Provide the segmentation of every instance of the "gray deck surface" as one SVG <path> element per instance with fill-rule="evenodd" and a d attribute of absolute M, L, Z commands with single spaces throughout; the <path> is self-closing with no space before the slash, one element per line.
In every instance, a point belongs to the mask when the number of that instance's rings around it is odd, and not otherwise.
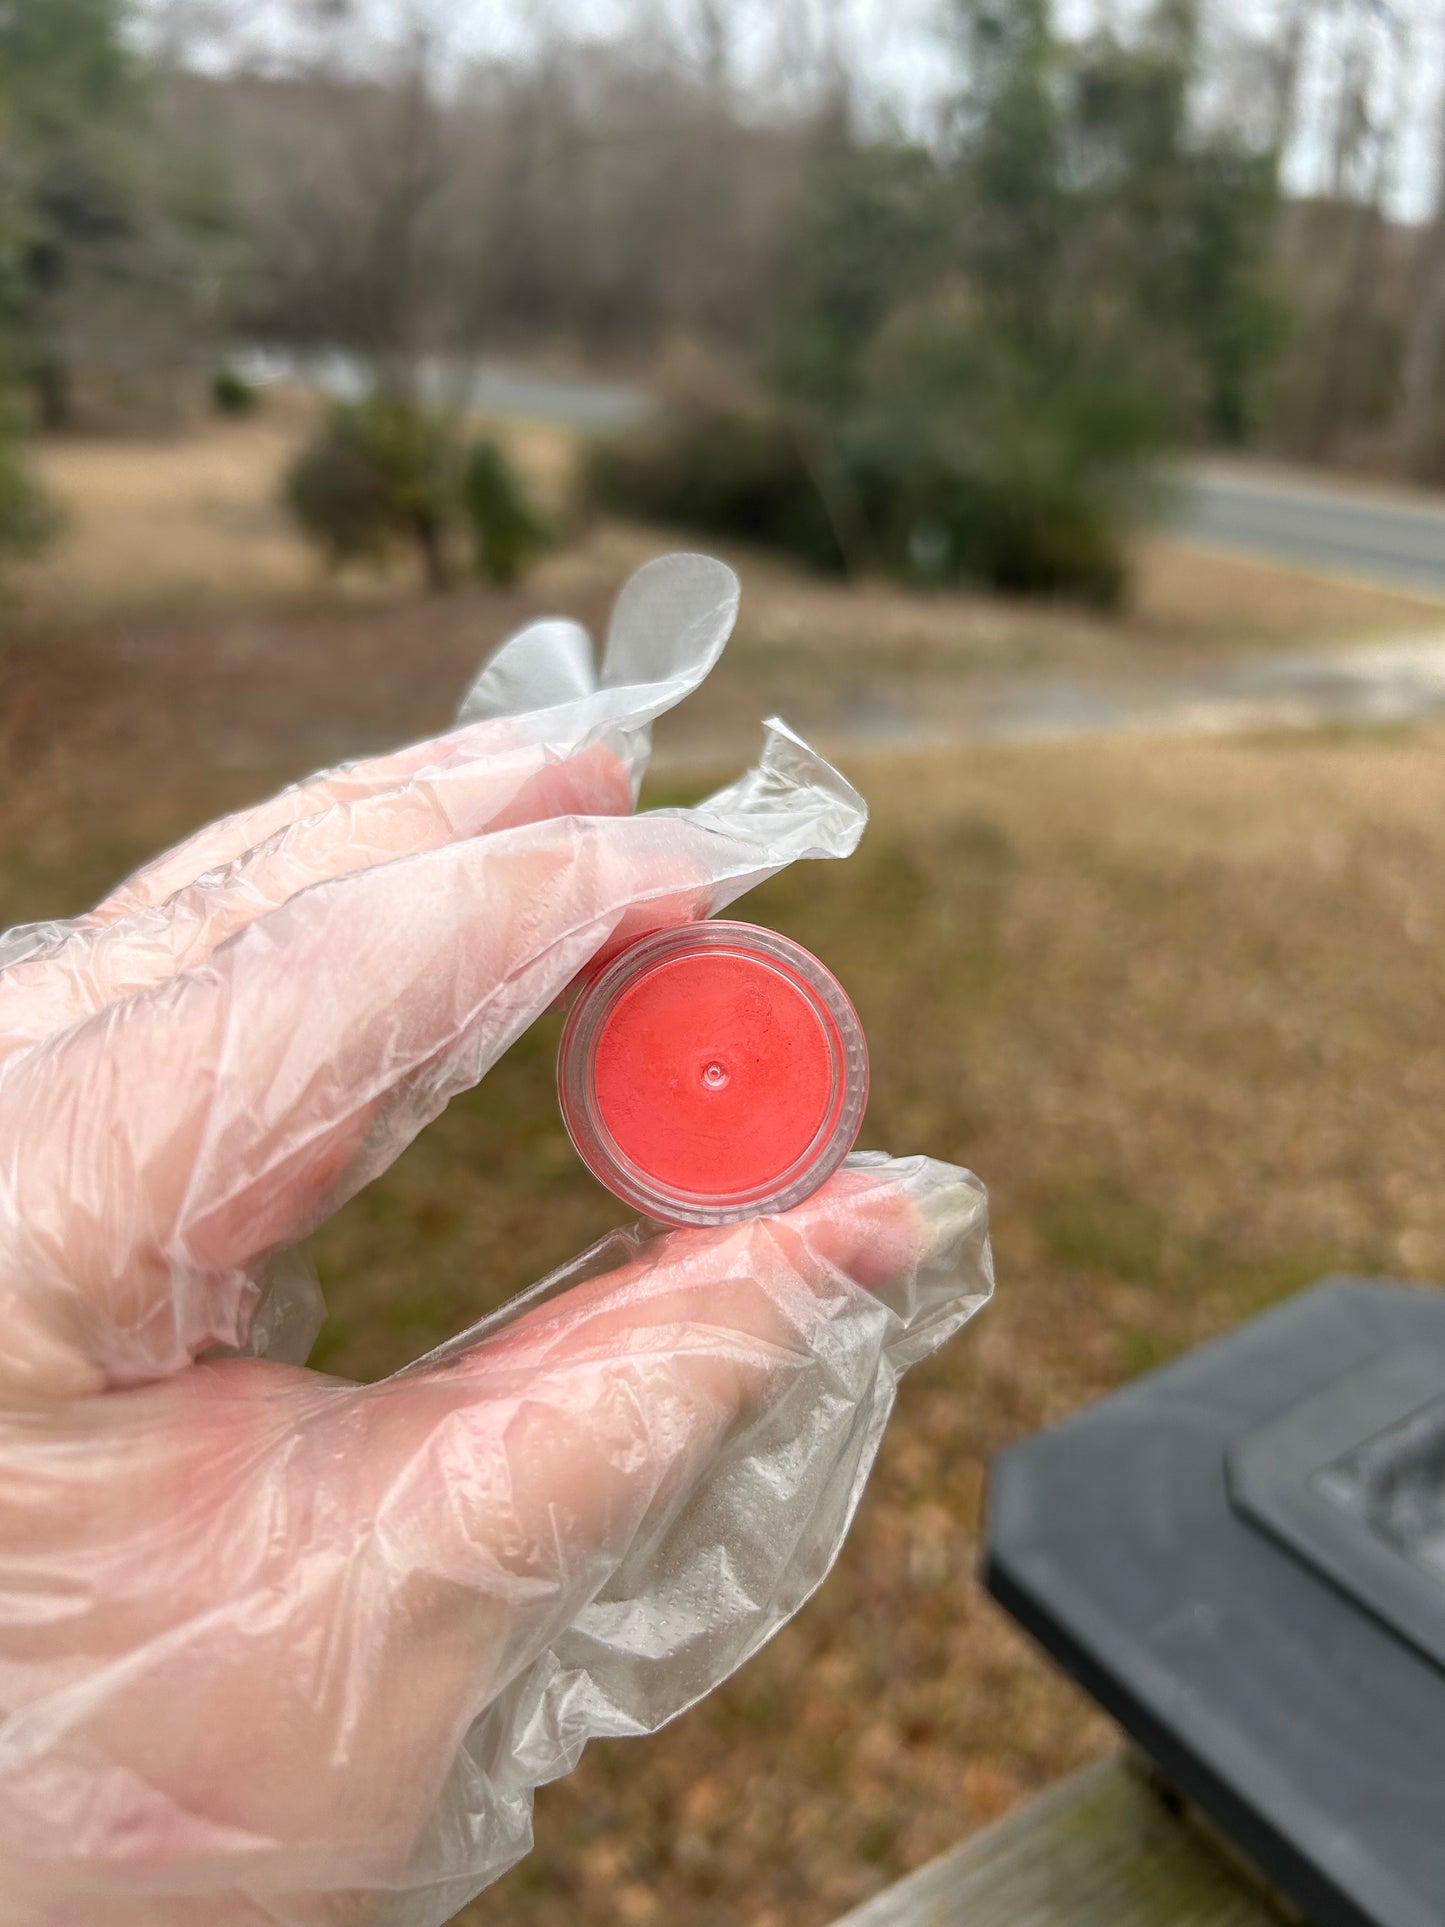
<path fill-rule="evenodd" d="M 1288 1917 L 1195 1826 L 1173 1814 L 1140 1769 L 1121 1757 L 1084 1770 L 847 1915 L 836 1927 L 1276 1927 Z"/>

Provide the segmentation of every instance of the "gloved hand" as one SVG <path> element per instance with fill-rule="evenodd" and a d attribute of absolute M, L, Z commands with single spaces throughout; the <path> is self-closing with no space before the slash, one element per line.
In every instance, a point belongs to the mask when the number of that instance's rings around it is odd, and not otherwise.
<path fill-rule="evenodd" d="M 705 675 L 731 629 L 737 586 L 721 565 L 677 556 L 647 568 L 623 591 L 600 681 L 572 625 L 537 624 L 493 659 L 448 737 L 313 779 L 182 844 L 73 925 L 32 926 L 0 940 L 0 1916 L 34 1927 L 439 1924 L 528 1848 L 533 1788 L 572 1767 L 589 1735 L 649 1731 L 710 1689 L 796 1610 L 831 1564 L 867 1475 L 900 1371 L 962 1323 L 990 1289 L 983 1192 L 972 1177 L 925 1160 L 857 1159 L 794 1212 L 719 1230 L 614 1237 L 434 1355 L 382 1384 L 358 1388 L 299 1368 L 317 1328 L 318 1301 L 290 1247 L 379 1170 L 598 956 L 660 924 L 709 913 L 796 855 L 847 854 L 863 827 L 856 793 L 778 725 L 759 769 L 697 810 L 630 814 L 652 719 Z"/>

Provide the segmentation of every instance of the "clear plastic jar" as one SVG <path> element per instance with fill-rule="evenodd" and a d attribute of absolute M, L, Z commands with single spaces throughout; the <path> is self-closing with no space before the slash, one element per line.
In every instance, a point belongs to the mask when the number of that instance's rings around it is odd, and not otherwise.
<path fill-rule="evenodd" d="M 672 1224 L 724 1223 L 786 1209 L 810 1195 L 836 1168 L 856 1142 L 869 1092 L 866 1042 L 854 1008 L 834 976 L 808 950 L 773 931 L 746 923 L 711 921 L 658 932 L 621 952 L 580 994 L 565 1027 L 558 1062 L 559 1099 L 569 1135 L 588 1168 L 616 1195 L 653 1218 Z"/>

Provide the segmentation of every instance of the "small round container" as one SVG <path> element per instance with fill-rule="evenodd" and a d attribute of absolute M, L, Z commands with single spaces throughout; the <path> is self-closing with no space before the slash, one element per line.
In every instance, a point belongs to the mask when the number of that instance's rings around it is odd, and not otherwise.
<path fill-rule="evenodd" d="M 558 1059 L 559 1100 L 571 1141 L 593 1174 L 626 1203 L 667 1224 L 721 1224 L 786 1209 L 807 1197 L 836 1169 L 856 1141 L 869 1092 L 867 1050 L 858 1015 L 836 979 L 810 952 L 774 931 L 741 922 L 710 921 L 654 933 L 620 953 L 579 995 L 565 1028 Z"/>

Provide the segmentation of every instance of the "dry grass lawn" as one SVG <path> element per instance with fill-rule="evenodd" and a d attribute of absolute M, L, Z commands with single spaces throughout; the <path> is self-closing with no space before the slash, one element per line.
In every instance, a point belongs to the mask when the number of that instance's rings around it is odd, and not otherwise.
<path fill-rule="evenodd" d="M 1233 653 L 1440 631 L 1445 604 L 1206 552 L 1156 534 L 1136 543 L 1134 595 L 1123 615 L 1104 619 L 1058 607 L 963 594 L 911 595 L 883 582 L 847 586 L 809 577 L 770 558 L 721 545 L 749 584 L 743 619 L 731 660 L 689 727 L 693 747 L 750 727 L 761 698 L 815 729 L 847 730 L 864 709 L 942 724 L 964 718 L 980 689 L 1001 678 L 1052 672 L 1085 677 L 1189 670 Z M 229 625 L 261 616 L 283 634 L 336 614 L 414 622 L 415 594 L 410 568 L 337 577 L 323 572 L 287 521 L 279 500 L 280 479 L 315 412 L 302 398 L 276 393 L 258 418 L 161 440 L 60 440 L 41 449 L 41 474 L 67 514 L 66 534 L 45 558 L 11 571 L 0 607 L 0 637 L 180 618 L 199 647 L 224 647 Z M 692 536 L 582 522 L 571 500 L 576 438 L 554 428 L 508 426 L 499 431 L 572 540 L 533 577 L 528 603 L 602 608 L 617 580 L 660 545 L 693 546 Z M 479 598 L 463 594 L 450 614 L 475 608 Z M 477 622 L 472 648 L 494 638 Z"/>
<path fill-rule="evenodd" d="M 1445 738 L 1425 736 L 1013 752 L 861 770 L 877 821 L 858 859 L 833 874 L 801 869 L 754 898 L 753 913 L 792 931 L 834 963 L 859 999 L 878 1069 L 866 1140 L 965 1160 L 992 1184 L 1001 1289 L 977 1326 L 909 1380 L 853 1537 L 829 1586 L 751 1668 L 653 1743 L 598 1747 L 571 1780 L 541 1795 L 539 1853 L 468 1918 L 531 1927 L 578 1921 L 785 1927 L 821 1923 L 1110 1743 L 1106 1724 L 1032 1652 L 976 1587 L 984 1471 L 994 1450 L 1337 1267 L 1445 1277 L 1439 1122 L 1445 1102 Z M 436 1187 L 438 1278 L 488 1267 L 486 1233 L 471 1247 L 470 1217 L 445 1218 L 484 1130 L 517 1282 L 540 1239 L 555 1256 L 593 1220 L 546 1104 L 547 1044 L 538 1043 L 439 1132 L 455 1176 Z M 401 1171 L 324 1247 L 337 1279 L 396 1237 L 394 1303 L 414 1262 L 407 1173 Z M 339 1357 L 382 1362 L 373 1327 L 340 1301 Z M 517 1188 L 538 1165 L 550 1172 L 544 1209 L 521 1204 Z M 515 1119 L 538 1133 L 524 1159 L 508 1148 Z"/>
<path fill-rule="evenodd" d="M 295 408 L 272 408 L 258 418 L 197 433 L 159 438 L 59 439 L 42 446 L 37 465 L 41 479 L 65 513 L 61 540 L 41 559 L 13 572 L 24 614 L 62 620 L 115 612 L 260 602 L 301 594 L 313 584 L 316 569 L 276 502 L 277 482 L 295 446 L 300 425 Z"/>

